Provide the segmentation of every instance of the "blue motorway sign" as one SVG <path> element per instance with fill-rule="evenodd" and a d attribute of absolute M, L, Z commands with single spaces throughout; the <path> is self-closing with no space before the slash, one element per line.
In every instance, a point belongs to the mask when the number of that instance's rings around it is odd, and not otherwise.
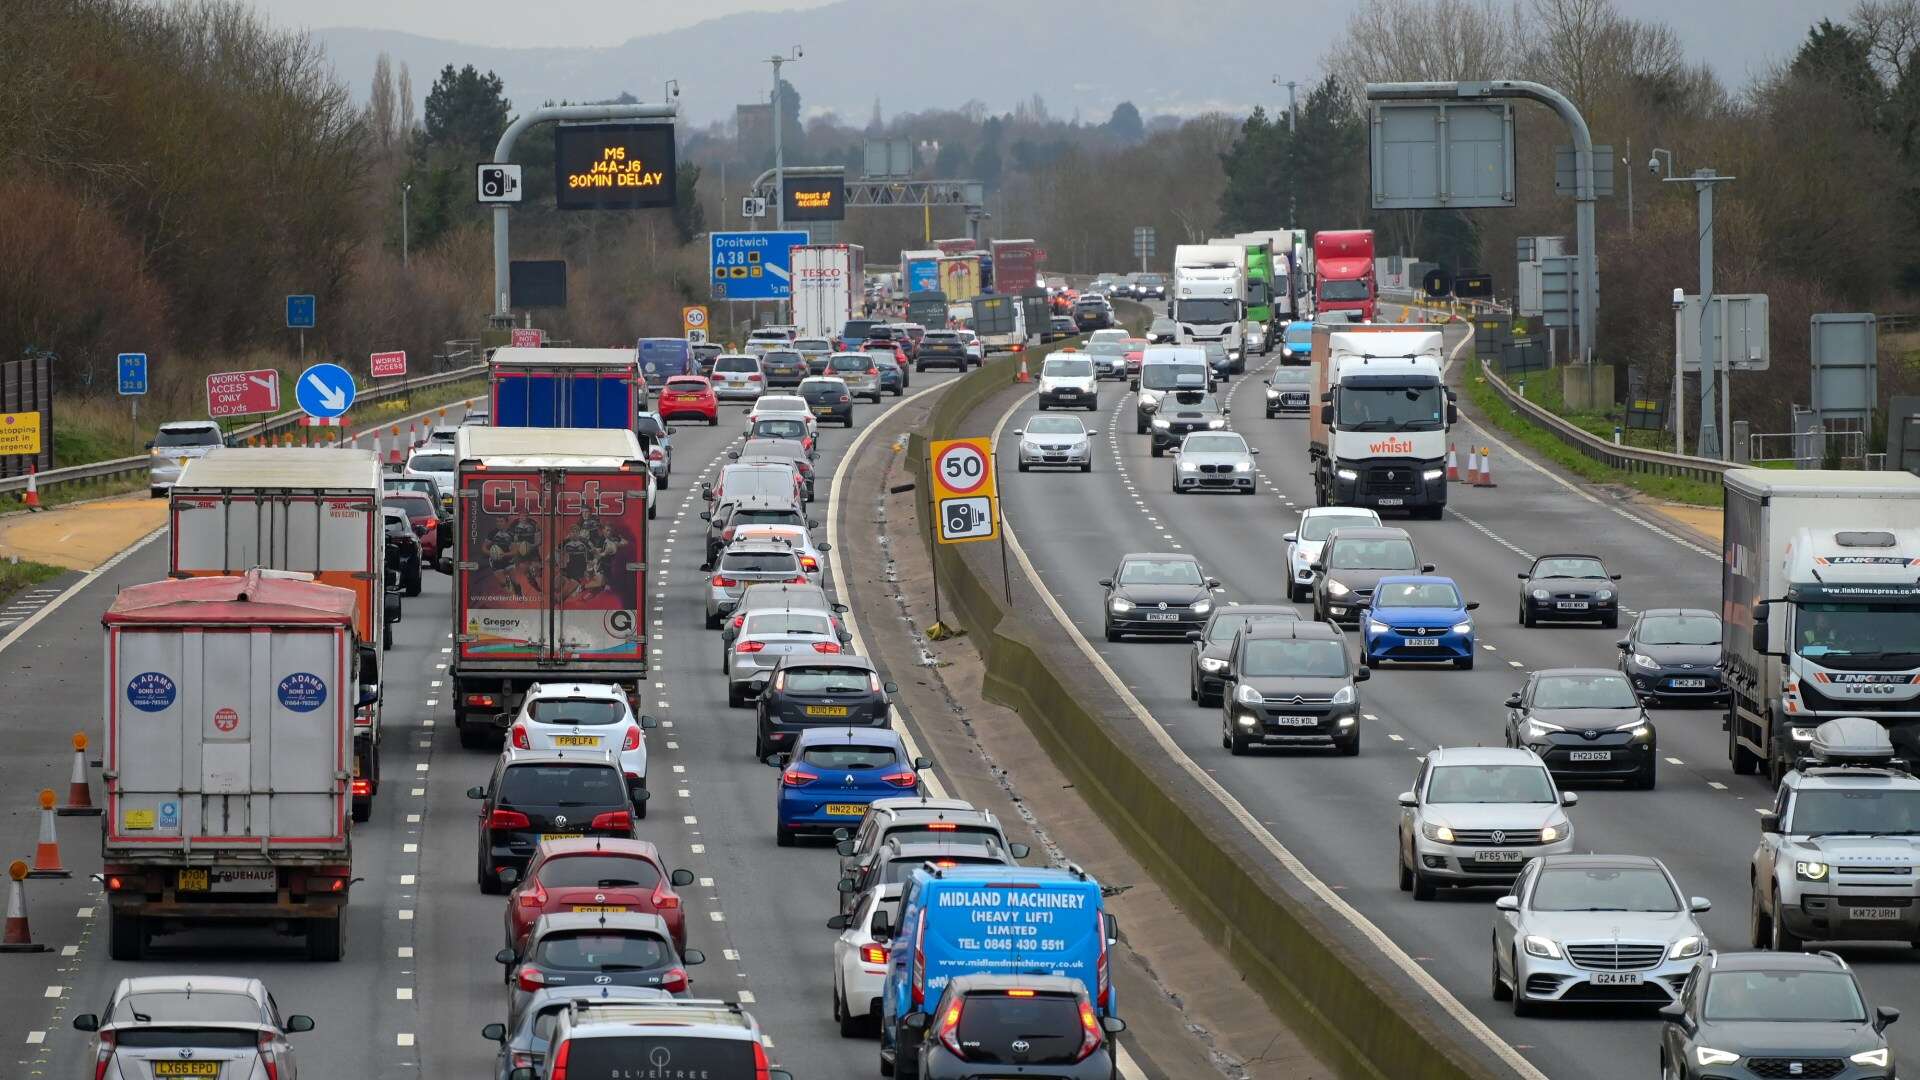
<path fill-rule="evenodd" d="M 120 395 L 145 395 L 148 391 L 148 355 L 143 353 L 118 353 L 118 391 Z"/>
<path fill-rule="evenodd" d="M 714 299 L 735 300 L 789 299 L 791 295 L 790 248 L 809 243 L 809 233 L 805 231 L 768 232 L 715 232 L 710 235 L 710 272 L 711 294 Z"/>
<path fill-rule="evenodd" d="M 287 295 L 286 300 L 286 327 L 294 329 L 310 329 L 316 327 L 316 299 L 314 295 Z"/>
<path fill-rule="evenodd" d="M 310 367 L 301 373 L 296 388 L 296 399 L 302 410 L 311 416 L 323 418 L 340 416 L 349 410 L 358 392 L 352 374 L 338 364 L 320 363 Z"/>

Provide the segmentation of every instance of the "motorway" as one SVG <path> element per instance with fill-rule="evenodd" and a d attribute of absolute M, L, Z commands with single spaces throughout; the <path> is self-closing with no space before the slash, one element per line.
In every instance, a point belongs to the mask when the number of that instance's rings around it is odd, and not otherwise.
<path fill-rule="evenodd" d="M 1593 552 L 1624 577 L 1621 594 L 1629 608 L 1680 605 L 1718 609 L 1720 563 L 1717 553 L 1617 505 L 1610 495 L 1578 488 L 1496 449 L 1496 489 L 1453 487 L 1447 516 L 1439 522 L 1386 520 L 1409 530 L 1419 554 L 1475 599 L 1480 654 L 1474 671 L 1388 665 L 1361 688 L 1363 747 L 1357 760 L 1309 754 L 1232 757 L 1219 743 L 1219 711 L 1188 700 L 1188 645 L 1102 639 L 1102 579 L 1128 551 L 1176 550 L 1192 553 L 1224 586 L 1219 598 L 1240 603 L 1286 602 L 1284 535 L 1313 501 L 1304 418 L 1264 419 L 1260 368 L 1275 355 L 1229 383 L 1231 425 L 1260 450 L 1258 496 L 1170 493 L 1173 459 L 1150 457 L 1147 436 L 1134 434 L 1132 397 L 1124 383 L 1102 383 L 1094 472 L 1015 471 L 1009 448 L 1034 403 L 1022 399 L 999 429 L 1004 515 L 1046 587 L 1083 636 L 1189 756 L 1228 789 L 1279 840 L 1539 1069 L 1555 1079 L 1656 1074 L 1658 1021 L 1649 1013 L 1607 1008 L 1521 1020 L 1489 996 L 1493 890 L 1442 891 L 1435 903 L 1417 903 L 1395 886 L 1397 794 L 1411 788 L 1420 754 L 1441 745 L 1502 745 L 1505 697 L 1536 668 L 1616 665 L 1618 631 L 1586 626 L 1518 627 L 1516 576 L 1536 554 Z M 1661 760 L 1656 791 L 1580 788 L 1581 804 L 1571 810 L 1577 850 L 1658 855 L 1687 892 L 1714 901 L 1702 923 L 1719 949 L 1747 948 L 1748 860 L 1758 840 L 1757 813 L 1772 802 L 1764 780 L 1731 774 L 1718 710 L 1665 710 L 1653 712 Z M 1920 1003 L 1912 951 L 1906 946 L 1860 946 L 1838 950 L 1857 968 L 1873 1001 L 1912 1012 Z M 1920 1030 L 1890 1028 L 1897 1054 L 1920 1054 Z M 1480 433 L 1457 432 L 1460 446 L 1491 441 Z M 1457 346 L 1466 327 L 1453 326 L 1447 344 Z"/>
<path fill-rule="evenodd" d="M 491 1076 L 495 1048 L 478 1031 L 503 1015 L 501 898 L 481 896 L 474 882 L 475 808 L 463 792 L 487 778 L 494 756 L 457 747 L 444 669 L 449 659 L 449 578 L 429 573 L 423 596 L 408 600 L 388 662 L 383 786 L 371 821 L 354 829 L 356 884 L 349 910 L 346 963 L 309 964 L 297 939 L 276 939 L 263 932 L 196 932 L 163 940 L 148 964 L 112 963 L 105 955 L 103 904 L 87 875 L 99 869 L 97 819 L 61 818 L 63 850 L 74 879 L 29 883 L 35 939 L 55 944 L 54 954 L 9 958 L 0 1004 L 10 1016 L 0 1075 L 16 1077 L 90 1075 L 89 1038 L 68 1027 L 73 1014 L 100 1010 L 120 977 L 178 971 L 257 975 L 268 981 L 284 1011 L 314 1015 L 317 1031 L 293 1037 L 306 1076 L 384 1080 Z M 773 1058 L 804 1080 L 840 1080 L 876 1074 L 877 1043 L 842 1039 L 832 1023 L 827 994 L 837 862 L 823 845 L 777 849 L 772 834 L 773 771 L 751 757 L 751 711 L 726 708 L 716 635 L 702 628 L 700 487 L 740 432 L 741 409 L 723 405 L 720 427 L 677 425 L 674 437 L 675 469 L 650 541 L 653 672 L 644 705 L 663 725 L 650 734 L 652 801 L 641 834 L 659 845 L 669 867 L 688 867 L 689 944 L 706 952 L 707 964 L 691 969 L 695 993 L 745 1001 L 773 1042 Z M 0 836 L 14 852 L 30 851 L 36 819 L 24 811 L 41 785 L 64 789 L 72 731 L 99 731 L 100 615 L 117 587 L 164 576 L 166 545 L 150 542 L 100 573 L 11 644 L 5 655 L 13 700 L 37 704 L 13 711 L 4 787 L 21 811 L 0 820 Z M 827 480 L 844 449 L 881 412 L 861 403 L 853 431 L 823 431 L 818 517 L 826 518 Z M 953 377 L 930 372 L 913 378 L 916 392 Z"/>

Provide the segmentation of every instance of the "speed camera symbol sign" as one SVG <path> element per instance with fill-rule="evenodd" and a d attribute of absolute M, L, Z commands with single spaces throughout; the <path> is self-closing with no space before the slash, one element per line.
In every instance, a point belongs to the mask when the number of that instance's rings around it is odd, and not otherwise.
<path fill-rule="evenodd" d="M 985 496 L 977 497 L 942 499 L 939 510 L 941 539 L 948 542 L 969 539 L 985 539 L 995 534 L 991 500 Z"/>

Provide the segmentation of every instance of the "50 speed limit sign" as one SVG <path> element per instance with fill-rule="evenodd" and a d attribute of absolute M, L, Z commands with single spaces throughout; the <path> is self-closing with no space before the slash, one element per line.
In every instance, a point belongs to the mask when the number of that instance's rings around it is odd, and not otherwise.
<path fill-rule="evenodd" d="M 983 438 L 934 441 L 929 447 L 934 506 L 939 517 L 939 539 L 943 544 L 992 539 L 998 535 L 997 491 L 994 479 L 991 440 Z"/>

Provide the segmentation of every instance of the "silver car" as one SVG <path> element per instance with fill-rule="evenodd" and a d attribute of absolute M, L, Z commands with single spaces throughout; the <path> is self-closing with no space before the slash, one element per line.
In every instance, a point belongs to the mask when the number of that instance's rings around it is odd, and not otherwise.
<path fill-rule="evenodd" d="M 715 358 L 711 379 L 711 384 L 717 400 L 756 400 L 765 390 L 766 384 L 759 357 L 741 354 L 724 354 Z"/>
<path fill-rule="evenodd" d="M 785 655 L 838 654 L 843 650 L 834 619 L 827 613 L 812 611 L 761 610 L 749 612 L 731 645 L 727 659 L 728 677 L 728 702 L 731 707 L 743 707 L 751 701 L 746 686 L 758 672 L 772 670 Z"/>
<path fill-rule="evenodd" d="M 589 985 L 551 987 L 536 991 L 513 1031 L 500 1022 L 490 1023 L 482 1027 L 482 1037 L 499 1045 L 496 1059 L 495 1080 L 510 1080 L 515 1068 L 530 1068 L 538 1070 L 545 1061 L 560 1014 L 569 1012 L 580 1002 L 606 1005 L 639 1004 L 674 1000 L 668 992 L 652 987 L 620 987 Z"/>
<path fill-rule="evenodd" d="M 1686 898 L 1662 861 L 1644 856 L 1556 855 L 1533 859 L 1524 868 L 1509 894 L 1497 899 L 1492 934 L 1492 995 L 1496 1000 L 1511 1001 L 1516 1014 L 1523 1015 L 1541 1003 L 1614 1003 L 1665 1006 L 1677 1001 L 1682 985 L 1709 943 L 1695 916 L 1711 908 L 1705 897 Z"/>
<path fill-rule="evenodd" d="M 880 386 L 878 369 L 872 357 L 865 352 L 844 352 L 833 354 L 829 359 L 825 375 L 843 380 L 852 396 L 865 397 L 875 404 L 880 402 L 882 394 Z"/>
<path fill-rule="evenodd" d="M 706 590 L 705 610 L 707 629 L 717 629 L 728 614 L 734 611 L 747 586 L 761 582 L 779 582 L 806 583 L 798 552 L 786 544 L 770 540 L 735 540 L 722 551 Z M 726 659 L 723 654 L 723 672 Z"/>
<path fill-rule="evenodd" d="M 150 445 L 150 494 L 156 498 L 163 496 L 174 486 L 187 463 L 223 446 L 224 438 L 218 424 L 212 421 L 180 421 L 162 423 Z"/>
<path fill-rule="evenodd" d="M 299 1072 L 288 1034 L 313 1030 L 313 1019 L 300 1014 L 283 1017 L 277 1004 L 260 979 L 209 975 L 165 975 L 121 979 L 103 1014 L 80 1014 L 71 1021 L 76 1030 L 94 1033 L 95 1075 L 104 1080 L 145 1080 L 168 1076 L 217 1076 L 222 1080 L 298 1080 Z"/>
<path fill-rule="evenodd" d="M 1083 472 L 1091 472 L 1091 437 L 1098 433 L 1087 428 L 1079 417 L 1068 415 L 1035 415 L 1024 428 L 1014 430 L 1014 434 L 1019 437 L 1017 467 L 1022 473 L 1036 466 L 1061 467 L 1076 467 Z"/>
<path fill-rule="evenodd" d="M 1175 495 L 1198 491 L 1228 491 L 1251 495 L 1257 490 L 1252 456 L 1260 453 L 1259 449 L 1250 447 L 1241 435 L 1229 430 L 1190 433 L 1172 452 L 1177 456 L 1173 471 L 1172 490 Z"/>
<path fill-rule="evenodd" d="M 1572 826 L 1562 808 L 1578 804 L 1577 794 L 1560 792 L 1543 761 L 1529 749 L 1497 747 L 1441 747 L 1428 752 L 1420 767 L 1413 790 L 1399 794 L 1398 854 L 1399 887 L 1421 901 L 1434 899 L 1438 886 L 1510 886 L 1530 858 L 1572 851 Z"/>

